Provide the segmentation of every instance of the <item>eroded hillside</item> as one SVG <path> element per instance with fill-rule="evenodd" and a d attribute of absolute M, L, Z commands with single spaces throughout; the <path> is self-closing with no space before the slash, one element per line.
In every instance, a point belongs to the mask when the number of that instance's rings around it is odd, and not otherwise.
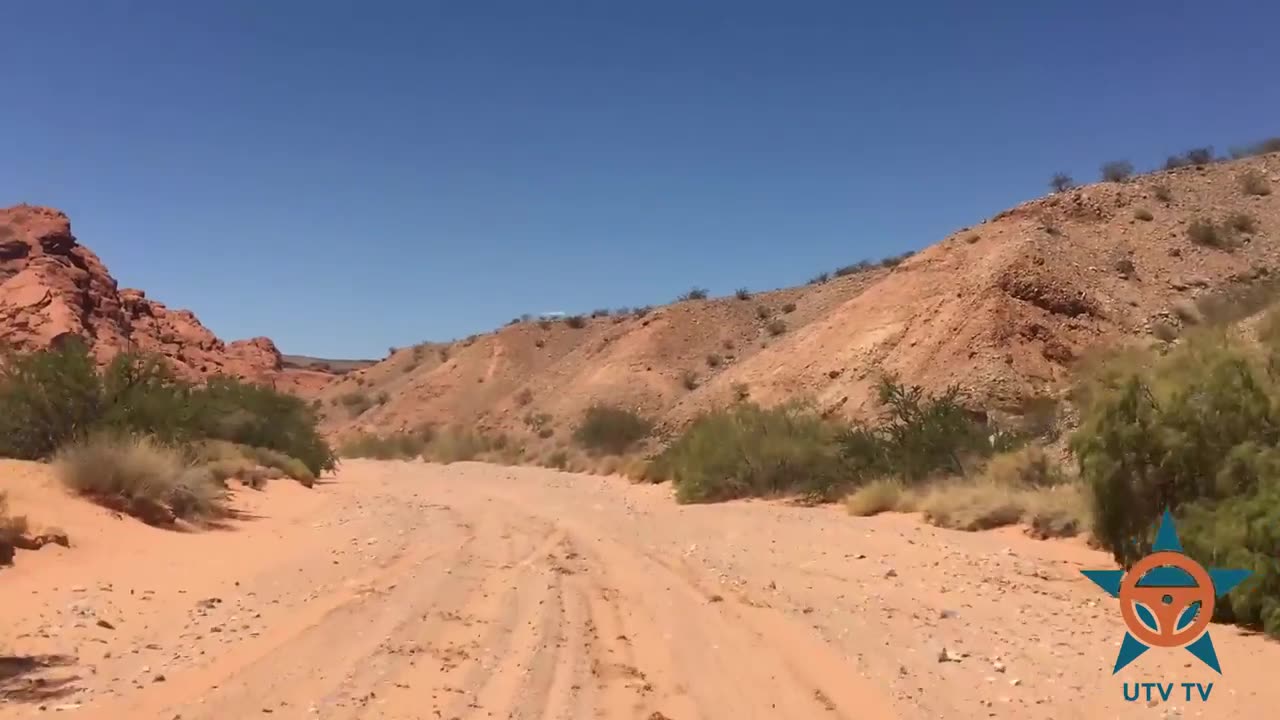
<path fill-rule="evenodd" d="M 885 372 L 935 391 L 957 384 L 975 406 L 1015 413 L 1030 399 L 1058 394 L 1066 387 L 1071 366 L 1093 349 L 1170 333 L 1196 319 L 1195 300 L 1234 286 L 1253 283 L 1280 271 L 1280 254 L 1273 242 L 1280 229 L 1280 201 L 1269 189 L 1280 184 L 1280 154 L 1241 160 L 1187 167 L 1064 191 L 1026 203 L 952 235 L 894 266 L 871 268 L 822 283 L 750 296 L 681 301 L 646 313 L 584 318 L 582 323 L 525 321 L 457 343 L 401 349 L 372 367 L 352 372 L 319 393 L 331 432 L 403 430 L 425 423 L 454 424 L 512 433 L 533 443 L 564 438 L 590 404 L 601 402 L 633 408 L 671 428 L 705 409 L 746 396 L 765 404 L 809 397 L 825 410 L 856 418 L 872 412 L 876 380 Z"/>

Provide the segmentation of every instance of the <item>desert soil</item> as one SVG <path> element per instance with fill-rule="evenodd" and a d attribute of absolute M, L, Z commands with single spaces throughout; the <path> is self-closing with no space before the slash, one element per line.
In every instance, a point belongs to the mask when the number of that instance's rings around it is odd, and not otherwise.
<path fill-rule="evenodd" d="M 1225 673 L 1219 677 L 1179 650 L 1154 650 L 1116 677 L 1109 673 L 1123 632 L 1117 606 L 1078 573 L 1081 568 L 1112 567 L 1108 557 L 1078 543 L 1034 541 L 1015 531 L 971 534 L 933 529 L 908 516 L 852 519 L 834 508 L 814 509 L 761 501 L 677 507 L 663 487 L 629 485 L 620 479 L 473 464 L 434 465 L 351 461 L 334 480 L 309 491 L 285 481 L 234 497 L 242 517 L 217 530 L 178 532 L 154 529 L 62 495 L 41 465 L 0 462 L 0 483 L 16 508 L 58 517 L 75 546 L 20 553 L 16 566 L 0 572 L 0 718 L 60 715 L 98 719 L 349 718 L 633 718 L 647 719 L 1263 717 L 1280 705 L 1280 684 L 1267 681 L 1280 663 L 1280 645 L 1221 625 L 1211 629 Z M 1179 686 L 1168 703 L 1124 703 L 1120 686 L 1127 681 L 1214 682 L 1210 702 L 1186 703 Z"/>

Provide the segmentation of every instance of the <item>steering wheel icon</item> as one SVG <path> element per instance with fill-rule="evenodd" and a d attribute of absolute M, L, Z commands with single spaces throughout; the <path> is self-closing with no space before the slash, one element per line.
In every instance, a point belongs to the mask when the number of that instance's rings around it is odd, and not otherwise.
<path fill-rule="evenodd" d="M 1179 552 L 1165 551 L 1150 554 L 1134 565 L 1124 576 L 1119 592 L 1122 616 L 1131 634 L 1138 640 L 1150 647 L 1172 648 L 1185 646 L 1197 639 L 1210 623 L 1214 611 L 1216 595 L 1212 578 L 1202 566 L 1190 557 Z M 1177 568 L 1191 578 L 1194 586 L 1137 586 L 1145 577 L 1158 568 Z M 1178 624 L 1186 610 L 1198 601 L 1200 605 L 1193 619 L 1179 630 Z M 1155 622 L 1154 628 L 1139 614 L 1139 606 L 1144 607 Z"/>

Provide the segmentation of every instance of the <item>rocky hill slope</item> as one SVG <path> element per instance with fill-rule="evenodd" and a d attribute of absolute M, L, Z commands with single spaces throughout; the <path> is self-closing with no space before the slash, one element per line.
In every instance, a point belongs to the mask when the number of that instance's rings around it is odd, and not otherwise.
<path fill-rule="evenodd" d="M 935 392 L 956 384 L 975 406 L 1016 414 L 1036 399 L 1061 395 L 1077 362 L 1095 349 L 1175 335 L 1184 324 L 1200 321 L 1204 299 L 1280 275 L 1280 195 L 1280 153 L 1246 159 L 1187 167 L 1073 189 L 1030 201 L 952 235 L 896 265 L 870 267 L 822 283 L 750 296 L 682 301 L 647 312 L 587 318 L 581 322 L 526 320 L 465 341 L 405 348 L 371 367 L 356 370 L 320 390 L 329 431 L 339 434 L 358 429 L 386 432 L 434 422 L 505 431 L 533 443 L 563 439 L 593 402 L 633 407 L 669 428 L 682 424 L 702 410 L 746 396 L 766 404 L 807 397 L 827 411 L 857 418 L 875 411 L 875 382 L 886 372 Z"/>
<path fill-rule="evenodd" d="M 26 351 L 46 348 L 63 336 L 76 335 L 88 341 L 94 355 L 103 363 L 125 349 L 164 355 L 181 376 L 195 380 L 221 373 L 273 383 L 284 389 L 315 392 L 332 378 L 328 373 L 284 369 L 278 349 L 270 339 L 262 337 L 226 343 L 215 336 L 188 310 L 173 310 L 149 298 L 139 289 L 121 289 L 98 257 L 74 238 L 67 215 L 54 209 L 23 205 L 0 210 L 0 346 Z"/>

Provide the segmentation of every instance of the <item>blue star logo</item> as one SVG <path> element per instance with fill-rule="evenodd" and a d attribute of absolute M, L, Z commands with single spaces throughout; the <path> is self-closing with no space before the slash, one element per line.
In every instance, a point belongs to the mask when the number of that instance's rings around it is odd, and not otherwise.
<path fill-rule="evenodd" d="M 1248 570 L 1211 568 L 1207 570 L 1184 552 L 1171 514 L 1165 510 L 1151 554 L 1139 561 L 1128 572 L 1121 570 L 1081 570 L 1083 574 L 1110 595 L 1120 600 L 1122 615 L 1128 627 L 1113 669 L 1114 675 L 1153 647 L 1182 647 L 1215 671 L 1222 673 L 1208 628 L 1216 599 L 1234 588 L 1252 573 Z"/>

